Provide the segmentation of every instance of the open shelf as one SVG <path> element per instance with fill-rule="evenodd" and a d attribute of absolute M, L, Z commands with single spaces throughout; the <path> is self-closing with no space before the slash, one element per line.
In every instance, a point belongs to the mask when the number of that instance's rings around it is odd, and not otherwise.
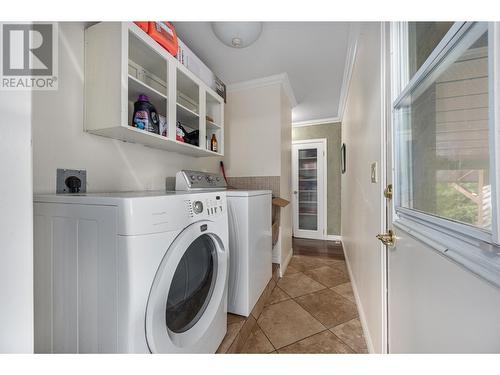
<path fill-rule="evenodd" d="M 220 157 L 224 155 L 224 100 L 210 87 L 163 48 L 133 22 L 100 22 L 85 29 L 85 117 L 84 128 L 86 132 L 127 142 L 135 143 L 150 147 L 197 157 Z M 131 126 L 134 104 L 142 93 L 148 97 L 150 102 L 161 116 L 165 117 L 167 136 L 151 133 Z M 176 141 L 176 127 L 179 121 L 187 132 L 199 130 L 199 146 Z M 217 138 L 219 152 L 213 152 L 206 148 L 208 138 L 214 134 Z"/>
<path fill-rule="evenodd" d="M 129 41 L 128 50 L 128 60 L 130 60 L 144 69 L 153 74 L 163 81 L 167 83 L 167 62 L 162 54 L 161 54 L 155 49 L 151 47 L 148 43 L 144 43 L 143 39 L 130 30 L 128 34 L 128 43 Z"/>
<path fill-rule="evenodd" d="M 155 107 L 159 114 L 165 115 L 167 106 L 167 96 L 156 90 L 146 85 L 146 84 L 134 77 L 129 75 L 128 78 L 128 92 L 129 100 L 134 102 L 138 99 L 139 95 L 143 94 L 147 95 L 150 101 Z"/>
<path fill-rule="evenodd" d="M 88 131 L 91 133 L 102 136 L 109 137 L 123 141 L 128 142 L 141 144 L 150 147 L 197 157 L 208 156 L 221 156 L 212 152 L 190 144 L 181 142 L 168 138 L 130 126 L 120 126 L 111 128 Z"/>
<path fill-rule="evenodd" d="M 208 132 L 214 132 L 222 128 L 221 127 L 221 126 L 215 123 L 208 120 L 206 120 L 207 133 Z"/>
<path fill-rule="evenodd" d="M 193 129 L 198 129 L 199 127 L 199 115 L 193 111 L 189 109 L 178 103 L 177 104 L 177 121 L 181 122 L 182 126 L 187 126 Z"/>

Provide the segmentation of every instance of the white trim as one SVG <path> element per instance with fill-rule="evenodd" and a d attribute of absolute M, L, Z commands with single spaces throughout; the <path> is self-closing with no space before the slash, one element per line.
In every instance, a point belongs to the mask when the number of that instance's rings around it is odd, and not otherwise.
<path fill-rule="evenodd" d="M 391 61 L 390 46 L 391 48 L 390 29 L 390 23 L 382 21 L 380 30 L 381 40 L 380 72 L 381 78 L 380 84 L 381 106 L 381 130 L 380 134 L 381 154 L 381 183 L 379 189 L 380 196 L 383 197 L 383 193 L 384 189 L 392 179 L 389 177 L 392 172 L 389 156 L 390 156 L 388 148 L 393 144 L 389 141 L 391 136 L 389 132 L 392 117 L 391 86 L 390 77 Z M 388 344 L 389 340 L 388 301 L 388 252 L 388 248 L 379 243 L 379 247 L 381 254 L 380 264 L 381 274 L 381 293 L 380 297 L 382 301 L 381 322 L 381 349 L 382 353 L 388 353 L 389 349 Z M 381 222 L 380 233 L 384 233 L 386 229 L 390 228 L 392 200 L 383 199 L 380 200 L 381 218 Z"/>
<path fill-rule="evenodd" d="M 457 44 L 457 43 L 475 23 L 473 22 L 456 22 L 448 31 L 429 56 L 415 74 L 411 77 L 409 82 L 401 82 L 404 86 L 398 96 L 392 104 L 393 108 L 397 108 L 409 94 L 415 90 L 431 73 L 438 74 L 434 70 Z"/>
<path fill-rule="evenodd" d="M 342 120 L 338 117 L 330 117 L 328 118 L 318 119 L 312 120 L 293 122 L 292 123 L 292 127 L 302 127 L 320 125 L 338 123 L 342 122 L 340 121 Z"/>
<path fill-rule="evenodd" d="M 227 92 L 234 92 L 268 86 L 276 84 L 280 84 L 283 88 L 290 102 L 292 108 L 297 105 L 297 101 L 295 96 L 291 85 L 289 79 L 287 72 L 278 74 L 246 81 L 238 82 L 226 85 Z"/>
<path fill-rule="evenodd" d="M 290 262 L 293 256 L 293 248 L 291 248 L 289 254 L 285 260 L 282 265 L 280 263 L 280 277 L 283 277 Z"/>
<path fill-rule="evenodd" d="M 335 241 L 342 242 L 342 237 L 339 235 L 326 235 L 325 238 L 325 240 L 331 241 Z"/>
<path fill-rule="evenodd" d="M 489 24 L 488 40 L 489 68 L 488 72 L 489 76 L 489 86 L 491 90 L 489 100 L 489 114 L 490 164 L 490 171 L 492 211 L 492 239 L 494 243 L 500 244 L 500 206 L 499 202 L 500 180 L 500 153 L 499 149 L 500 143 L 500 113 L 498 109 L 500 106 L 500 49 L 498 46 L 500 39 L 500 23 L 494 22 Z"/>
<path fill-rule="evenodd" d="M 348 95 L 354 64 L 356 57 L 357 47 L 360 31 L 360 27 L 359 23 L 351 23 L 349 33 L 349 38 L 348 43 L 345 63 L 342 83 L 338 106 L 337 117 L 342 122 Z"/>
<path fill-rule="evenodd" d="M 347 252 L 344 245 L 344 255 L 351 284 L 357 307 L 357 309 L 363 332 L 369 353 L 371 354 L 375 353 L 372 339 L 369 331 L 367 327 L 368 327 L 366 318 L 359 294 L 355 279 L 354 279 Z"/>
<path fill-rule="evenodd" d="M 327 139 L 325 138 L 317 138 L 315 139 L 310 139 L 298 140 L 292 141 L 292 145 L 295 144 L 299 144 L 316 143 L 320 143 L 324 142 L 326 143 Z M 324 145 L 326 146 L 326 144 Z"/>

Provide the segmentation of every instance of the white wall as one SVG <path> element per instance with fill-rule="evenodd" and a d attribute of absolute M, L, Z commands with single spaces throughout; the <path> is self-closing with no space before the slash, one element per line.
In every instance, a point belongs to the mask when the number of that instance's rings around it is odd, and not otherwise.
<path fill-rule="evenodd" d="M 373 161 L 378 163 L 380 173 L 381 157 L 381 131 L 382 127 L 381 116 L 382 105 L 381 98 L 381 40 L 380 23 L 367 23 L 362 25 L 357 48 L 357 54 L 353 69 L 342 126 L 342 141 L 346 143 L 347 155 L 347 172 L 342 175 L 341 222 L 341 233 L 348 265 L 351 273 L 351 280 L 357 296 L 360 315 L 370 351 L 379 353 L 383 351 L 383 277 L 382 272 L 383 250 L 380 243 L 375 237 L 382 230 L 382 213 L 381 209 L 382 189 L 380 181 L 374 184 L 370 182 L 370 166 Z"/>
<path fill-rule="evenodd" d="M 84 23 L 60 23 L 59 34 L 59 90 L 51 92 L 34 92 L 33 97 L 33 147 L 34 189 L 35 193 L 54 193 L 56 184 L 56 168 L 87 169 L 88 192 L 137 190 L 150 190 L 165 189 L 165 177 L 173 177 L 178 170 L 185 168 L 218 172 L 218 158 L 195 158 L 88 134 L 83 132 L 84 105 Z"/>
<path fill-rule="evenodd" d="M 2 119 L 2 127 L 0 135 L 0 175 L 2 179 L 0 186 L 0 353 L 33 353 L 33 250 L 32 175 L 31 122 L 31 95 L 29 91 L 22 92 L 0 91 L 0 112 Z"/>
<path fill-rule="evenodd" d="M 228 88 L 228 103 L 225 108 L 225 114 L 226 158 L 225 163 L 228 176 L 233 177 L 280 176 L 280 197 L 291 201 L 291 137 L 292 133 L 291 118 L 291 106 L 289 98 L 280 82 L 275 83 L 236 89 Z M 292 216 L 291 205 L 281 209 L 280 230 L 280 239 L 275 247 L 273 255 L 273 261 L 278 261 L 282 266 L 283 273 L 292 254 Z"/>
<path fill-rule="evenodd" d="M 292 155 L 292 134 L 290 102 L 283 89 L 280 90 L 281 126 L 281 140 L 280 171 L 280 196 L 292 202 L 292 196 L 291 192 L 292 186 L 292 163 L 291 159 Z M 292 206 L 291 202 L 288 206 L 281 208 L 280 228 L 281 232 L 281 260 L 280 264 L 283 265 L 282 274 L 291 258 L 293 250 L 292 247 Z"/>
<path fill-rule="evenodd" d="M 275 84 L 262 87 L 257 87 L 241 90 L 228 92 L 228 103 L 225 108 L 225 122 L 227 126 L 225 130 L 226 143 L 225 148 L 227 174 L 232 177 L 267 176 L 279 176 L 281 172 L 281 132 L 280 123 L 281 119 L 280 84 Z"/>

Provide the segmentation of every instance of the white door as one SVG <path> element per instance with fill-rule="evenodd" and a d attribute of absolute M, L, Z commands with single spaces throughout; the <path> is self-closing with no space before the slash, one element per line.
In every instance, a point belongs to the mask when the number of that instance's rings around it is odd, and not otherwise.
<path fill-rule="evenodd" d="M 492 106 L 499 109 L 497 91 L 499 77 L 491 76 L 499 69 L 498 52 L 493 47 L 499 35 L 498 25 L 482 23 L 425 24 L 426 33 L 413 23 L 394 23 L 392 27 L 393 45 L 393 96 L 390 106 L 393 112 L 392 139 L 387 148 L 389 158 L 388 181 L 394 183 L 394 195 L 387 205 L 388 228 L 395 232 L 395 243 L 387 248 L 388 318 L 388 349 L 390 353 L 447 352 L 500 352 L 500 260 L 500 248 L 498 244 L 498 144 L 498 115 Z M 425 60 L 424 49 L 430 53 Z M 434 51 L 428 49 L 434 43 Z"/>
<path fill-rule="evenodd" d="M 313 140 L 294 141 L 292 149 L 292 169 L 293 199 L 293 236 L 301 238 L 322 239 L 326 239 L 326 139 L 317 139 Z"/>

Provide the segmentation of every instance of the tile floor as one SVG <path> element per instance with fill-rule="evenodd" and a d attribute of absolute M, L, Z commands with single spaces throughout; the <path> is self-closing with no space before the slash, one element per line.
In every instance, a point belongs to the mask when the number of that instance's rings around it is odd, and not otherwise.
<path fill-rule="evenodd" d="M 350 282 L 345 263 L 341 256 L 329 257 L 324 254 L 316 255 L 310 253 L 306 255 L 294 255 L 285 274 L 277 283 L 267 300 L 261 313 L 249 324 L 244 324 L 251 332 L 237 353 L 367 353 L 366 347 Z M 245 323 L 245 318 L 230 315 L 233 326 Z"/>

